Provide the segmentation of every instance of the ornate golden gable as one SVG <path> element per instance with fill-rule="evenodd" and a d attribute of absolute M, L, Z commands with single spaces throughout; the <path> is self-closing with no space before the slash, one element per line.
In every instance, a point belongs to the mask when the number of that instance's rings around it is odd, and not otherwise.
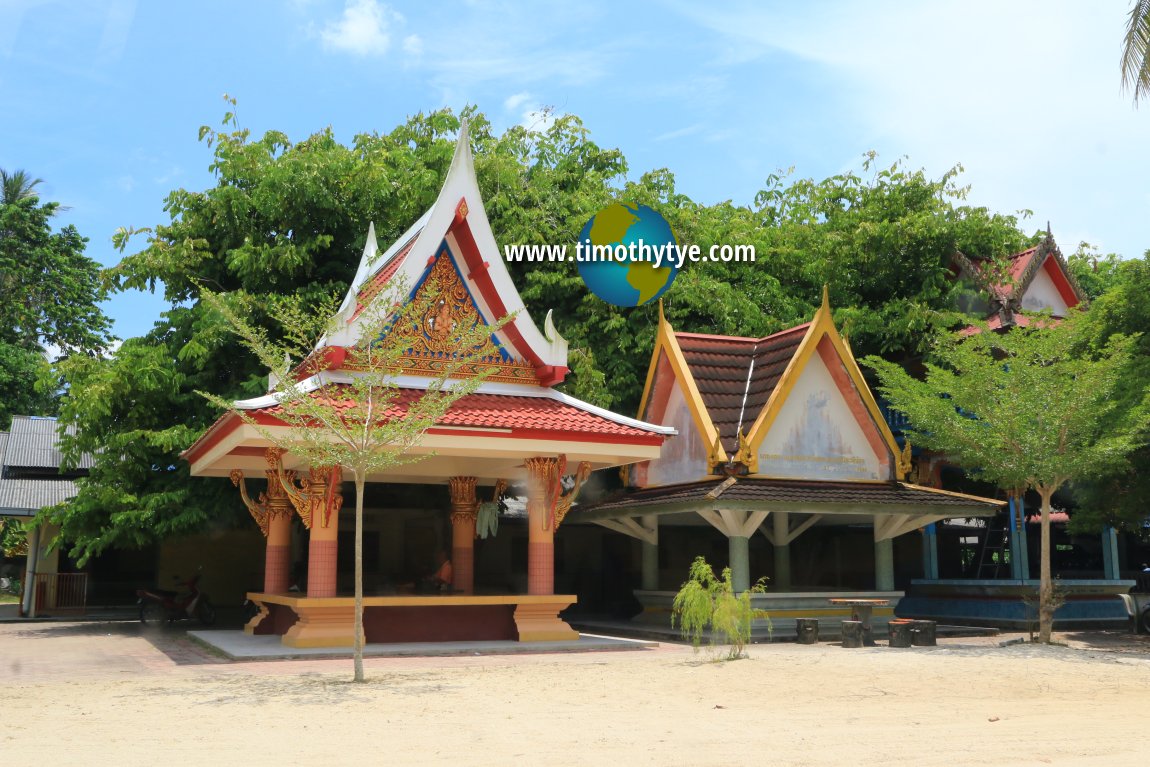
<path fill-rule="evenodd" d="M 389 332 L 398 334 L 396 340 L 409 346 L 400 359 L 400 372 L 412 375 L 435 376 L 454 360 L 457 350 L 453 344 L 457 329 L 486 324 L 446 250 L 441 250 L 424 281 L 417 290 L 413 299 L 417 303 L 430 302 L 430 307 L 417 324 L 394 328 Z M 503 382 L 540 384 L 534 367 L 524 360 L 514 358 L 506 359 L 496 353 L 463 365 L 456 373 L 462 378 L 493 367 L 497 370 L 487 380 Z M 354 370 L 358 367 L 353 359 L 343 367 Z"/>

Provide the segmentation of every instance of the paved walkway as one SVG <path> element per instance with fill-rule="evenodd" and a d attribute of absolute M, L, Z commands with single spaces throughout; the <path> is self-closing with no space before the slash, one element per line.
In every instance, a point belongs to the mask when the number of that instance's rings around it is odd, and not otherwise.
<path fill-rule="evenodd" d="M 420 643 L 377 643 L 365 645 L 364 657 L 426 657 L 464 655 L 474 656 L 578 652 L 643 650 L 657 647 L 657 642 L 583 634 L 578 640 L 541 642 L 495 641 L 463 641 Z M 250 636 L 239 630 L 197 630 L 187 631 L 189 637 L 232 660 L 273 660 L 335 658 L 349 659 L 353 654 L 350 648 L 294 648 L 283 645 L 280 637 L 272 635 Z"/>

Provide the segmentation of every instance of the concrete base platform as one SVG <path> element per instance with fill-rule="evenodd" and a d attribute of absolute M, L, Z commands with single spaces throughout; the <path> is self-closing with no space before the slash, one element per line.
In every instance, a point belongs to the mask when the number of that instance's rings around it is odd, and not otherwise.
<path fill-rule="evenodd" d="M 535 653 L 647 650 L 656 646 L 657 642 L 628 639 L 590 634 L 581 634 L 578 640 L 560 641 L 541 641 L 525 643 L 507 640 L 406 643 L 375 643 L 364 646 L 364 657 L 424 657 L 465 655 L 469 656 Z M 284 646 L 279 635 L 251 635 L 235 630 L 189 630 L 187 636 L 233 660 L 259 661 L 263 660 L 351 658 L 352 648 L 296 648 Z"/>
<path fill-rule="evenodd" d="M 570 625 L 578 630 L 667 642 L 686 643 L 678 628 L 647 622 L 588 617 L 568 618 Z M 998 628 L 939 624 L 936 628 L 936 635 L 941 638 L 992 636 L 1000 633 Z M 783 632 L 776 630 L 769 634 L 764 628 L 757 627 L 752 630 L 752 643 L 777 643 L 794 642 L 797 638 L 792 620 L 791 630 Z M 840 637 L 841 619 L 819 619 L 819 641 L 838 641 Z M 881 639 L 887 636 L 887 619 L 872 621 L 873 635 Z"/>

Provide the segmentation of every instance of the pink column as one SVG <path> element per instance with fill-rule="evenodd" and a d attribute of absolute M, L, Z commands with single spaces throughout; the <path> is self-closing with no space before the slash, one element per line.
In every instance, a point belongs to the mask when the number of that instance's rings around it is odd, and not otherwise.
<path fill-rule="evenodd" d="M 453 589 L 466 594 L 472 594 L 474 590 L 474 545 L 478 504 L 476 496 L 476 477 L 453 477 L 448 480 L 451 502 Z"/>
<path fill-rule="evenodd" d="M 264 593 L 278 594 L 287 593 L 290 587 L 290 549 L 291 521 L 290 515 L 281 517 L 274 517 L 270 520 L 268 537 L 265 554 L 265 566 Z"/>
<path fill-rule="evenodd" d="M 333 468 L 313 468 L 310 473 L 310 479 L 305 489 L 310 501 L 310 536 L 308 559 L 308 597 L 335 597 L 337 592 L 337 551 L 339 511 L 342 504 L 342 495 L 340 491 L 342 472 L 339 467 Z"/>
<path fill-rule="evenodd" d="M 551 504 L 558 494 L 558 462 L 556 458 L 533 457 L 525 460 L 528 477 L 527 487 L 528 491 L 527 509 L 528 515 L 528 595 L 550 595 L 554 593 L 554 533 Z"/>
<path fill-rule="evenodd" d="M 267 516 L 265 564 L 264 593 L 287 593 L 290 586 L 290 563 L 291 523 L 293 515 L 293 506 L 286 490 L 278 475 L 282 468 L 281 462 L 284 451 L 273 446 L 264 453 L 269 468 L 265 471 L 268 489 L 262 499 Z M 292 470 L 285 475 L 289 481 L 293 481 L 296 473 Z"/>

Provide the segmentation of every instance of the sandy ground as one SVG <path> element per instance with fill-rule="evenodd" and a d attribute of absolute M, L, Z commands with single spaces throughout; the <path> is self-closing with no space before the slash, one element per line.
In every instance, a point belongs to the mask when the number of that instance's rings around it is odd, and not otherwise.
<path fill-rule="evenodd" d="M 0 681 L 4 697 L 0 750 L 3 764 L 72 765 L 452 764 L 457 765 L 839 765 L 871 763 L 922 765 L 1145 765 L 1150 758 L 1145 721 L 1150 708 L 1150 646 L 1119 635 L 1064 635 L 1070 647 L 997 646 L 1004 638 L 943 640 L 938 648 L 846 650 L 834 644 L 754 646 L 748 660 L 716 663 L 674 644 L 647 651 L 495 657 L 368 659 L 368 684 L 350 684 L 351 661 L 222 662 L 174 630 L 147 635 L 135 624 L 0 624 Z"/>

